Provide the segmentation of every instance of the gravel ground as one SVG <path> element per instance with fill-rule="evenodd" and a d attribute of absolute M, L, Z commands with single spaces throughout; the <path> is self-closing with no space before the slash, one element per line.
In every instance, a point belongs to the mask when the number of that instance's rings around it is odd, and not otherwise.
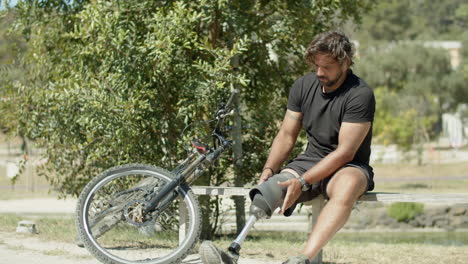
<path fill-rule="evenodd" d="M 34 251 L 21 249 L 13 248 L 8 245 L 0 245 L 0 254 L 2 257 L 1 263 L 6 263 L 23 264 L 35 262 L 33 263 L 38 264 L 74 264 L 95 264 L 99 262 L 92 260 L 82 260 L 70 258 L 62 256 L 56 256 L 46 255 L 42 253 Z"/>
<path fill-rule="evenodd" d="M 86 249 L 78 247 L 74 244 L 49 241 L 43 241 L 33 235 L 20 234 L 5 232 L 0 232 L 0 263 L 30 264 L 33 260 L 34 264 L 97 264 L 99 263 Z M 25 199 L 23 200 L 0 200 L 0 213 L 9 213 L 46 214 L 73 214 L 75 209 L 76 203 L 75 199 L 62 200 L 50 199 Z M 262 260 L 245 258 L 241 258 L 238 264 L 272 264 L 281 263 L 268 260 Z M 191 255 L 183 262 L 189 264 L 202 264 L 198 255 Z"/>
<path fill-rule="evenodd" d="M 37 198 L 35 199 L 7 200 L 0 200 L 0 213 L 29 213 L 33 214 L 37 213 L 44 214 L 73 214 L 76 206 L 76 199 L 59 200 L 51 198 Z"/>
<path fill-rule="evenodd" d="M 88 251 L 73 244 L 51 241 L 42 241 L 33 235 L 21 234 L 5 232 L 0 232 L 0 257 L 1 255 L 0 263 L 28 264 L 34 262 L 34 264 L 100 264 Z M 241 258 L 238 264 L 278 264 L 280 263 L 269 260 L 262 260 L 245 258 Z M 198 255 L 189 255 L 183 263 L 190 264 L 201 264 L 201 262 Z"/>

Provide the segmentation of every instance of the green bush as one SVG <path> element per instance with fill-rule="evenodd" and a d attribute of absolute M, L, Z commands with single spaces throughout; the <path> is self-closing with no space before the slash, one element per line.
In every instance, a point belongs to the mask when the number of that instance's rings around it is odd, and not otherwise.
<path fill-rule="evenodd" d="M 423 204 L 417 203 L 411 203 L 397 202 L 399 203 L 394 203 L 389 206 L 388 211 L 389 216 L 395 219 L 400 222 L 407 222 L 413 219 L 418 215 L 422 213 L 424 208 Z"/>
<path fill-rule="evenodd" d="M 368 8 L 368 1 L 237 1 L 215 0 L 193 1 L 76 1 L 33 0 L 20 2 L 11 10 L 15 15 L 11 30 L 23 33 L 27 48 L 18 59 L 25 68 L 23 80 L 15 81 L 2 77 L 0 67 L 0 111 L 5 110 L 0 116 L 0 125 L 31 140 L 44 151 L 45 164 L 40 168 L 41 175 L 46 176 L 50 184 L 64 196 L 77 196 L 85 184 L 94 176 L 110 167 L 128 163 L 148 163 L 171 169 L 185 156 L 188 139 L 209 134 L 209 127 L 197 126 L 183 136 L 179 136 L 184 127 L 193 122 L 209 119 L 219 103 L 227 99 L 231 85 L 241 89 L 241 97 L 238 106 L 241 115 L 235 125 L 240 129 L 242 123 L 249 128 L 239 132 L 235 143 L 242 143 L 243 158 L 224 159 L 204 177 L 204 185 L 218 185 L 230 179 L 222 178 L 231 167 L 233 159 L 244 167 L 236 171 L 237 185 L 256 181 L 256 176 L 267 157 L 270 143 L 284 114 L 288 91 L 295 78 L 309 70 L 303 59 L 304 46 L 319 32 L 336 27 L 350 19 L 359 20 L 360 14 Z M 15 122 L 1 122 L 7 118 Z"/>
<path fill-rule="evenodd" d="M 369 1 L 328 0 L 324 1 L 241 1 L 237 0 L 169 1 L 113 1 L 107 0 L 85 1 L 30 0 L 20 2 L 11 10 L 15 15 L 11 31 L 23 33 L 27 48 L 18 59 L 25 70 L 21 80 L 3 77 L 0 69 L 0 126 L 33 141 L 38 148 L 44 150 L 44 163 L 38 170 L 62 196 L 78 196 L 82 188 L 91 178 L 110 167 L 128 163 L 149 163 L 171 170 L 186 154 L 189 138 L 196 137 L 207 143 L 210 139 L 210 126 L 193 126 L 181 137 L 181 131 L 189 124 L 210 118 L 220 102 L 225 102 L 232 85 L 241 90 L 241 96 L 236 104 L 240 114 L 232 124 L 235 155 L 226 152 L 223 159 L 199 180 L 199 185 L 217 185 L 235 179 L 234 184 L 239 186 L 257 181 L 258 173 L 267 157 L 270 144 L 278 129 L 278 125 L 284 114 L 288 91 L 295 78 L 309 70 L 303 59 L 304 48 L 317 33 L 340 25 L 349 20 L 359 20 L 361 13 L 369 8 Z M 209 214 L 218 205 L 206 197 L 200 200 L 205 219 L 214 219 L 213 231 L 218 218 Z M 202 233 L 208 240 L 211 227 L 205 224 Z M 233 177 L 231 173 L 234 160 L 236 165 Z M 240 208 L 246 207 L 240 202 L 235 205 Z"/>

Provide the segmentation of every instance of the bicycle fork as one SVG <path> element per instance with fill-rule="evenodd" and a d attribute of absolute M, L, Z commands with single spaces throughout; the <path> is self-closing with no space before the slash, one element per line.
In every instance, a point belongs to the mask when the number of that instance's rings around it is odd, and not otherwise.
<path fill-rule="evenodd" d="M 183 182 L 187 182 L 187 179 L 195 173 L 200 164 L 204 162 L 207 157 L 203 155 L 201 155 L 171 181 L 164 185 L 155 196 L 151 198 L 148 202 L 148 206 L 144 209 L 144 213 L 148 213 L 154 211 L 159 206 L 158 210 L 161 211 L 165 209 L 179 194 L 176 190 Z M 194 157 L 195 154 L 193 154 L 183 163 L 187 162 Z M 178 166 L 175 170 L 181 170 Z"/>

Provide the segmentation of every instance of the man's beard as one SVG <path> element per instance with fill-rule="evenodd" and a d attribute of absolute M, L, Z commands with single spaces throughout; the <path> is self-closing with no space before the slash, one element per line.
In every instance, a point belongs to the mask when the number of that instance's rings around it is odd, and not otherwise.
<path fill-rule="evenodd" d="M 340 71 L 339 75 L 334 79 L 332 80 L 328 80 L 330 79 L 323 77 L 325 76 L 317 76 L 319 79 L 319 81 L 323 87 L 331 87 L 335 85 L 342 76 L 343 75 L 343 71 Z"/>

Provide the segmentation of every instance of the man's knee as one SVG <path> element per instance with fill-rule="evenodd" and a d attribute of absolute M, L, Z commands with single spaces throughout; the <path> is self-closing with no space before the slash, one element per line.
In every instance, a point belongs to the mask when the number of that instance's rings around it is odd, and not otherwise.
<path fill-rule="evenodd" d="M 351 167 L 346 167 L 337 172 L 329 182 L 326 190 L 328 195 L 330 199 L 338 200 L 344 203 L 349 204 L 354 204 L 359 198 L 363 194 L 367 191 L 368 185 L 368 179 L 362 171 L 357 168 Z"/>

